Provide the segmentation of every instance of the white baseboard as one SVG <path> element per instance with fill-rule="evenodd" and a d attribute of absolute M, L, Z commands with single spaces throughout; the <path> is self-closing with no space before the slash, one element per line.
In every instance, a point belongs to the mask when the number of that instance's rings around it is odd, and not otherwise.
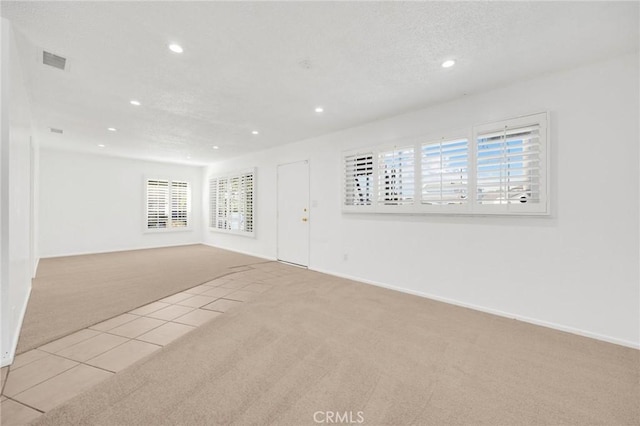
<path fill-rule="evenodd" d="M 40 257 L 36 258 L 33 266 L 32 277 L 32 279 L 36 277 L 37 273 L 37 270 L 39 265 Z"/>
<path fill-rule="evenodd" d="M 103 250 L 87 252 L 74 252 L 62 254 L 58 254 L 49 256 L 42 256 L 41 259 L 48 259 L 61 257 L 76 256 L 98 254 L 102 254 L 119 252 L 130 251 L 165 248 L 176 247 L 195 245 L 207 245 L 201 242 L 192 242 L 188 243 L 184 243 L 156 246 L 148 246 L 128 248 L 122 248 L 107 250 Z"/>
<path fill-rule="evenodd" d="M 445 303 L 475 310 L 532 324 L 549 328 L 615 344 L 635 349 L 640 349 L 640 343 L 612 337 L 555 323 L 524 316 L 494 309 L 467 303 L 452 299 L 400 287 L 390 285 L 362 278 L 334 272 L 326 270 L 310 267 L 309 269 L 314 271 L 376 286 L 418 296 Z"/>
<path fill-rule="evenodd" d="M 233 249 L 208 243 L 202 242 L 204 243 L 200 243 L 200 244 L 215 248 L 216 248 L 233 252 L 246 255 L 263 259 L 270 261 L 277 261 L 276 257 L 271 257 L 253 253 L 245 251 Z"/>
<path fill-rule="evenodd" d="M 29 291 L 21 309 L 19 320 L 17 325 L 14 329 L 14 333 L 11 344 L 10 351 L 7 356 L 3 357 L 0 362 L 0 367 L 4 367 L 12 364 L 14 360 L 18 342 L 23 323 L 25 317 L 28 304 L 31 295 L 32 287 L 30 284 Z"/>

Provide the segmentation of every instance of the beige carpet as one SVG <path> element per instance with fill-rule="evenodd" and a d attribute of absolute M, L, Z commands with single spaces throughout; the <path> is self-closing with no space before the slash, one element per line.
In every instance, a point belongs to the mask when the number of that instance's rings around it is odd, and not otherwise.
<path fill-rule="evenodd" d="M 383 289 L 270 262 L 237 274 L 255 282 L 274 285 L 269 291 L 204 325 L 133 366 L 40 418 L 35 424 L 54 425 L 315 425 L 314 419 L 326 420 L 326 411 L 351 414 L 350 420 L 364 419 L 366 425 L 636 425 L 640 424 L 639 351 Z"/>
<path fill-rule="evenodd" d="M 258 263 L 265 260 L 203 245 L 186 246 L 42 259 L 38 268 L 37 276 L 33 281 L 32 291 L 18 345 L 17 353 L 21 353 L 86 327 L 159 299 L 237 270 L 243 265 Z"/>

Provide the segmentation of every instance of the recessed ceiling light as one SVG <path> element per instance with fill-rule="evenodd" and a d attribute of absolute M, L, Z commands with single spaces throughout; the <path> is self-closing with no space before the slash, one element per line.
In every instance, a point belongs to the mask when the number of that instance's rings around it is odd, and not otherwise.
<path fill-rule="evenodd" d="M 322 113 L 324 111 L 323 107 L 316 107 L 315 110 L 315 112 L 320 113 Z"/>
<path fill-rule="evenodd" d="M 103 144 L 98 144 L 97 146 L 100 148 L 105 148 L 105 145 Z"/>
<path fill-rule="evenodd" d="M 252 133 L 253 135 L 257 135 L 260 133 L 256 130 L 253 130 Z"/>
<path fill-rule="evenodd" d="M 109 131 L 114 132 L 118 131 L 117 130 L 117 129 L 113 127 L 110 127 L 106 129 Z"/>
<path fill-rule="evenodd" d="M 447 60 L 443 62 L 442 65 L 443 68 L 449 68 L 455 65 L 455 60 Z"/>
<path fill-rule="evenodd" d="M 186 158 L 187 159 L 191 159 L 191 156 L 187 155 Z"/>
<path fill-rule="evenodd" d="M 212 148 L 215 150 L 219 149 L 219 146 L 213 146 Z"/>
<path fill-rule="evenodd" d="M 137 106 L 139 106 L 142 104 L 138 101 L 136 100 L 132 100 L 131 99 L 130 104 Z"/>
<path fill-rule="evenodd" d="M 179 45 L 174 43 L 175 44 L 170 44 L 169 47 L 170 50 L 176 53 L 181 53 L 183 52 L 183 48 Z"/>

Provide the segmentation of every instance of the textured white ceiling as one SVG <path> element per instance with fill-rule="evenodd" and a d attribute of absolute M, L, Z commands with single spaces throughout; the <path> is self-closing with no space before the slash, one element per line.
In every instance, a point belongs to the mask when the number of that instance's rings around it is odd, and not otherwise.
<path fill-rule="evenodd" d="M 1 14 L 14 24 L 33 103 L 33 113 L 41 145 L 120 156 L 202 164 L 264 148 L 309 138 L 547 73 L 638 50 L 639 2 L 186 2 L 1 2 Z M 68 58 L 68 73 L 41 65 L 40 48 Z M 184 54 L 174 54 L 166 48 L 171 41 L 183 45 Z M 458 64 L 449 70 L 440 67 L 442 60 L 454 57 Z M 63 135 L 49 133 L 49 127 L 64 129 Z M 143 106 L 130 106 L 129 99 L 138 99 Z M 323 115 L 313 112 L 318 104 L 325 108 Z M 119 132 L 108 132 L 106 127 L 117 127 Z M 261 132 L 256 137 L 250 133 L 254 128 Z"/>

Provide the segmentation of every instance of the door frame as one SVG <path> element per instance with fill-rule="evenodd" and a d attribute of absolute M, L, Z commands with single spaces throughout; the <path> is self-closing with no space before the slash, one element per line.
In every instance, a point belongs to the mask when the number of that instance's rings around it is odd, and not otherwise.
<path fill-rule="evenodd" d="M 311 245 L 310 241 L 311 215 L 311 210 L 310 206 L 311 198 L 310 189 L 311 191 L 310 167 L 311 163 L 309 159 L 304 159 L 300 160 L 292 161 L 276 165 L 276 260 L 290 265 L 304 268 L 308 268 L 311 261 Z M 308 220 L 307 225 L 307 252 L 308 256 L 307 261 L 307 265 L 296 264 L 279 258 L 280 238 L 280 208 L 279 203 L 280 179 L 279 168 L 282 166 L 292 165 L 298 163 L 305 163 L 307 167 L 307 171 L 308 185 L 306 195 L 307 193 L 307 216 Z"/>

